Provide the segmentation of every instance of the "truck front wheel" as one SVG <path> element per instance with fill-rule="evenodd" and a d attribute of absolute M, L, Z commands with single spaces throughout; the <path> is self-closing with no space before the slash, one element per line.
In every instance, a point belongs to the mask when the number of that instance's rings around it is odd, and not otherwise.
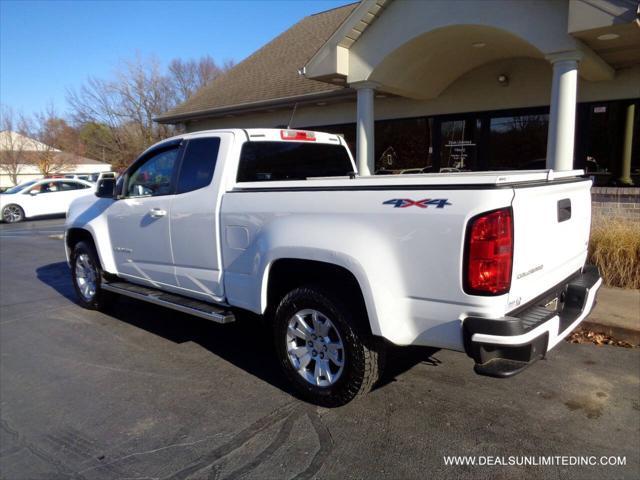
<path fill-rule="evenodd" d="M 274 329 L 277 355 L 284 372 L 298 393 L 304 398 L 319 405 L 333 407 L 347 403 L 357 396 L 368 392 L 378 379 L 382 369 L 382 351 L 365 328 L 358 328 L 359 309 L 336 293 L 320 287 L 308 286 L 294 289 L 283 298 L 276 310 Z"/>
<path fill-rule="evenodd" d="M 102 271 L 100 261 L 93 245 L 84 241 L 80 241 L 74 247 L 71 254 L 71 271 L 73 283 L 80 305 L 87 309 L 96 310 L 105 308 L 113 299 L 113 295 L 109 292 L 105 291 L 101 288 L 102 284 Z"/>

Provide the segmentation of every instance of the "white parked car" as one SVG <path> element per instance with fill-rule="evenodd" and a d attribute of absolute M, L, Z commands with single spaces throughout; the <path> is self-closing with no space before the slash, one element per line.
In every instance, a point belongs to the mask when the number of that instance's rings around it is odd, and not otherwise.
<path fill-rule="evenodd" d="M 65 246 L 78 301 L 89 310 L 104 307 L 112 301 L 114 293 L 186 312 L 220 323 L 232 322 L 243 310 L 265 317 L 271 326 L 280 365 L 299 394 L 323 405 L 340 405 L 369 390 L 381 374 L 386 344 L 425 346 L 463 351 L 474 360 L 477 374 L 501 377 L 512 376 L 542 357 L 572 331 L 591 311 L 601 281 L 597 268 L 586 264 L 591 215 L 590 180 L 580 171 L 461 172 L 457 173 L 359 177 L 344 139 L 327 133 L 268 129 L 231 129 L 184 134 L 151 147 L 118 178 L 100 179 L 95 193 L 73 202 L 68 213 Z"/>
<path fill-rule="evenodd" d="M 29 181 L 16 186 L 0 194 L 0 209 L 2 221 L 9 223 L 19 222 L 27 218 L 46 215 L 62 214 L 66 213 L 72 201 L 95 190 L 95 184 L 84 180 L 61 178 L 57 179 L 45 178 L 45 179 Z"/>

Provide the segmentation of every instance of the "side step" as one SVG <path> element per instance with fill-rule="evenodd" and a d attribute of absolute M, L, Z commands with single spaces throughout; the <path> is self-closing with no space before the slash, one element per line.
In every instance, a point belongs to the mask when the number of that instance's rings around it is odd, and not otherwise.
<path fill-rule="evenodd" d="M 105 282 L 101 285 L 104 290 L 151 303 L 210 320 L 215 322 L 224 324 L 235 321 L 235 317 L 233 312 L 223 307 L 175 294 L 169 293 L 155 289 L 123 281 L 116 281 L 112 282 Z"/>

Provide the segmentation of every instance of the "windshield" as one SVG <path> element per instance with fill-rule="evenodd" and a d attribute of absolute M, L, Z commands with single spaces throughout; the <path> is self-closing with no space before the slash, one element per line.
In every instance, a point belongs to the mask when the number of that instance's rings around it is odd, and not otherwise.
<path fill-rule="evenodd" d="M 2 193 L 7 194 L 13 194 L 17 193 L 26 188 L 38 182 L 36 181 L 30 181 L 18 185 L 11 188 Z"/>

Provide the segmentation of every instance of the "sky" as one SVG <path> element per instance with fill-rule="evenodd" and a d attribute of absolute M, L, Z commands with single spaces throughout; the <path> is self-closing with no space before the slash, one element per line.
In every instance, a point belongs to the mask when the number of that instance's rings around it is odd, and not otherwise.
<path fill-rule="evenodd" d="M 144 57 L 153 55 L 166 65 L 173 58 L 196 59 L 209 53 L 220 65 L 226 60 L 240 61 L 305 16 L 347 4 L 349 0 L 283 0 L 223 1 L 195 0 L 133 1 L 92 0 L 60 1 L 0 0 L 0 104 L 28 115 L 53 105 L 57 113 L 63 115 L 67 114 L 66 93 L 69 88 L 79 88 L 90 76 L 109 78 L 122 60 L 134 58 L 138 54 Z"/>

